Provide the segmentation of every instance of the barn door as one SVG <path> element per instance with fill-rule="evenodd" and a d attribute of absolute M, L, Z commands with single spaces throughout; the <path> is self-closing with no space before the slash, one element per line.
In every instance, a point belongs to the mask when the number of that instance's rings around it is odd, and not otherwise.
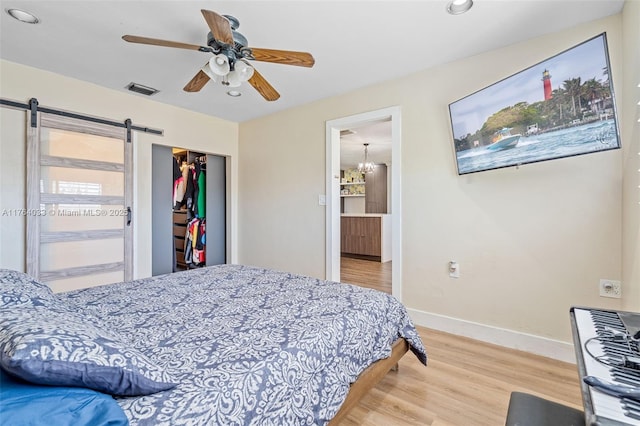
<path fill-rule="evenodd" d="M 132 279 L 133 246 L 132 201 L 132 143 L 126 141 L 126 129 L 96 122 L 39 112 L 36 127 L 28 127 L 27 167 L 27 273 L 49 284 L 54 291 L 63 291 Z"/>

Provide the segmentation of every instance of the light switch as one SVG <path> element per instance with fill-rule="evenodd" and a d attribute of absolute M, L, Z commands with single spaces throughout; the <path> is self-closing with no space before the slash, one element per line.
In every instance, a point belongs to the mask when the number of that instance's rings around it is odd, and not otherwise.
<path fill-rule="evenodd" d="M 319 194 L 318 197 L 318 204 L 321 206 L 326 206 L 326 195 L 322 194 Z"/>
<path fill-rule="evenodd" d="M 449 264 L 449 276 L 453 278 L 459 278 L 460 274 L 460 270 L 459 265 L 456 261 L 450 261 Z"/>

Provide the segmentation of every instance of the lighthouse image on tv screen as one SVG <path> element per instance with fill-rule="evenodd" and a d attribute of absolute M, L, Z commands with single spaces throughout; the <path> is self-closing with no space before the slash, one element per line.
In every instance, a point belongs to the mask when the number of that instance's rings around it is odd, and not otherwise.
<path fill-rule="evenodd" d="M 582 43 L 496 83 L 454 102 L 449 105 L 458 175 L 620 148 L 619 134 L 606 37 L 605 32 Z"/>

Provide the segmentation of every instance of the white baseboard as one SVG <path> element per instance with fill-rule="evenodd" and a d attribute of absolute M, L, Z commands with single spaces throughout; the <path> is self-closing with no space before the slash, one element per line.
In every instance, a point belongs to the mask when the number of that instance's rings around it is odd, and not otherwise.
<path fill-rule="evenodd" d="M 407 309 L 415 325 L 421 326 L 486 342 L 551 358 L 558 360 L 575 364 L 575 354 L 573 344 L 542 337 L 472 322 L 413 309 Z"/>

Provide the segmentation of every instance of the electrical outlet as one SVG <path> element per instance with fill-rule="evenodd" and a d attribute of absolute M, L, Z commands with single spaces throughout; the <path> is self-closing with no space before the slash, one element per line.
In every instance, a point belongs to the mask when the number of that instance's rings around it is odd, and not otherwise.
<path fill-rule="evenodd" d="M 621 298 L 621 283 L 620 281 L 604 279 L 600 279 L 599 288 L 599 292 L 601 297 L 617 298 Z"/>

